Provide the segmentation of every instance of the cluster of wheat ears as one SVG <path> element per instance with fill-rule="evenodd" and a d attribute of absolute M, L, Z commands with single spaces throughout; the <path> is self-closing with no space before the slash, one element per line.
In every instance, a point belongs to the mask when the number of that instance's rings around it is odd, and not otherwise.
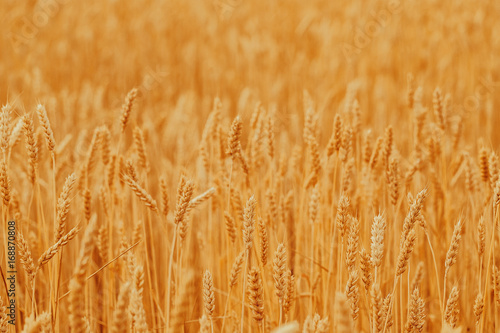
<path fill-rule="evenodd" d="M 195 188 L 200 186 L 185 172 L 181 173 L 174 199 L 169 196 L 170 181 L 163 177 L 155 181 L 147 176 L 151 161 L 142 129 L 134 128 L 132 146 L 125 157 L 121 149 L 138 92 L 134 88 L 126 95 L 116 139 L 106 125 L 95 128 L 84 163 L 65 179 L 63 188 L 57 191 L 58 152 L 64 144 L 57 144 L 44 105 L 35 107 L 40 129 L 36 131 L 32 112 L 11 123 L 11 105 L 3 106 L 0 117 L 2 158 L 0 178 L 4 223 L 11 214 L 17 223 L 17 251 L 24 276 L 20 274 L 18 314 L 26 332 L 48 331 L 68 325 L 72 331 L 89 331 L 100 325 L 117 332 L 169 328 L 176 332 L 198 320 L 192 316 L 198 312 L 200 331 L 246 331 L 252 328 L 265 332 L 289 322 L 278 330 L 297 331 L 299 317 L 304 332 L 353 331 L 385 332 L 394 329 L 417 333 L 438 325 L 451 332 L 462 325 L 474 324 L 477 331 L 489 331 L 497 324 L 500 301 L 500 275 L 495 256 L 500 198 L 498 155 L 482 147 L 476 161 L 466 153 L 454 157 L 447 167 L 447 150 L 455 149 L 461 138 L 460 130 L 450 131 L 445 116 L 449 111 L 439 89 L 434 90 L 431 113 L 424 105 L 420 88 L 415 89 L 410 75 L 407 94 L 408 108 L 415 113 L 415 157 L 404 173 L 391 126 L 374 142 L 369 131 L 362 135 L 359 104 L 353 93 L 346 100 L 346 112 L 335 116 L 331 138 L 322 150 L 318 144 L 318 118 L 312 98 L 304 91 L 305 123 L 303 133 L 304 147 L 296 147 L 289 160 L 283 155 L 278 160 L 273 116 L 258 103 L 246 127 L 238 115 L 227 129 L 222 124 L 222 103 L 216 97 L 198 148 L 201 178 L 213 185 L 198 195 Z M 451 169 L 455 179 L 461 177 L 471 202 L 469 215 L 481 217 L 468 220 L 464 210 L 453 228 L 443 224 L 445 185 L 437 179 L 442 167 Z M 32 187 L 28 212 L 34 211 L 31 218 L 20 210 L 19 193 L 11 186 L 9 162 L 16 146 L 24 135 L 28 159 L 26 176 Z M 76 260 L 68 276 L 62 276 L 66 246 L 79 242 Z M 75 191 L 81 198 L 81 214 L 76 222 L 66 225 Z M 44 211 L 41 185 L 53 193 L 53 211 Z M 463 290 L 474 297 L 474 305 L 460 307 Z M 7 306 L 2 305 L 1 329 L 8 331 Z M 470 280 L 459 271 L 467 267 L 475 272 Z M 413 184 L 426 184 L 415 195 L 409 190 Z M 243 133 L 248 131 L 247 148 L 242 147 Z M 467 248 L 467 254 L 459 259 L 460 246 Z M 158 250 L 158 243 L 168 244 L 167 249 Z M 98 197 L 99 205 L 92 204 L 92 195 Z M 428 174 L 430 183 L 421 179 Z M 126 219 L 130 213 L 138 219 Z"/>
<path fill-rule="evenodd" d="M 338 1 L 215 1 L 111 1 L 1 1 L 0 7 L 7 29 L 0 39 L 0 191 L 2 219 L 0 234 L 0 332 L 272 332 L 276 333 L 365 332 L 500 332 L 500 180 L 498 120 L 498 63 L 490 54 L 500 54 L 498 1 L 458 1 L 445 7 L 437 1 Z M 8 240 L 15 223 L 15 298 L 12 291 Z"/>

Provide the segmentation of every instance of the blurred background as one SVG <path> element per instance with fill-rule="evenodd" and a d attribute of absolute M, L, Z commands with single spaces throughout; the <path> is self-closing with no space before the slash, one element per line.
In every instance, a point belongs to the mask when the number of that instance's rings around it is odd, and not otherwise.
<path fill-rule="evenodd" d="M 499 62 L 495 60 L 500 52 L 500 1 L 456 1 L 445 4 L 439 1 L 392 0 L 388 1 L 256 1 L 234 0 L 198 1 L 160 1 L 60 0 L 20 1 L 3 0 L 0 4 L 1 29 L 0 44 L 0 103 L 15 102 L 17 107 L 29 110 L 39 100 L 53 105 L 47 108 L 51 119 L 57 114 L 54 126 L 71 127 L 75 121 L 106 122 L 116 118 L 125 94 L 134 86 L 141 90 L 140 121 L 150 119 L 167 127 L 184 120 L 201 130 L 216 94 L 233 117 L 237 113 L 248 116 L 257 99 L 268 107 L 275 106 L 279 126 L 300 125 L 303 118 L 302 103 L 303 89 L 311 94 L 321 116 L 321 123 L 331 128 L 334 113 L 340 109 L 349 86 L 356 92 L 362 111 L 362 121 L 380 129 L 401 119 L 408 121 L 395 129 L 396 134 L 412 125 L 406 109 L 405 93 L 408 73 L 414 74 L 416 86 L 423 86 L 424 98 L 430 101 L 433 90 L 439 85 L 445 95 L 450 92 L 451 111 L 463 120 L 467 131 L 489 136 L 496 146 L 500 139 L 493 131 L 498 119 L 500 81 Z"/>

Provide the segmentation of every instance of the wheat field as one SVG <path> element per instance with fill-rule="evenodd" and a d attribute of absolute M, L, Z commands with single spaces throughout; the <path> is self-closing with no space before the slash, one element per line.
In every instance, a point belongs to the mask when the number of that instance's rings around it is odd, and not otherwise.
<path fill-rule="evenodd" d="M 242 0 L 86 0 L 0 1 L 0 156 L 1 232 L 0 332 L 318 332 L 500 332 L 500 167 L 499 163 L 500 87 L 500 2 L 491 0 L 442 2 L 433 0 L 308 1 Z"/>

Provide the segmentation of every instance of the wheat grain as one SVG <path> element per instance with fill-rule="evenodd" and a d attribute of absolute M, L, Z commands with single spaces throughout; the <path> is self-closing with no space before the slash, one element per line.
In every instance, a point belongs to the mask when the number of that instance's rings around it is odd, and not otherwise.
<path fill-rule="evenodd" d="M 455 328 L 457 324 L 459 317 L 458 319 L 459 313 L 458 303 L 459 291 L 458 289 L 455 285 L 451 291 L 449 296 L 447 300 L 444 316 L 444 321 L 448 324 L 453 328 Z"/>
<path fill-rule="evenodd" d="M 124 180 L 130 188 L 131 188 L 141 201 L 143 201 L 148 208 L 155 212 L 159 211 L 158 210 L 158 207 L 156 202 L 149 193 L 128 175 L 123 175 Z"/>
<path fill-rule="evenodd" d="M 255 217 L 256 201 L 253 195 L 248 200 L 245 207 L 244 211 L 243 234 L 243 239 L 246 251 L 250 251 L 253 245 L 253 234 L 255 227 L 254 228 L 255 221 Z"/>
<path fill-rule="evenodd" d="M 455 226 L 449 249 L 446 255 L 445 266 L 445 277 L 451 267 L 452 266 L 456 263 L 457 259 L 460 241 L 461 238 L 462 222 L 459 220 Z"/>
<path fill-rule="evenodd" d="M 213 289 L 213 279 L 211 274 L 210 271 L 206 270 L 203 277 L 203 295 L 204 307 L 207 315 L 210 320 L 213 320 L 215 308 L 215 297 Z"/>
<path fill-rule="evenodd" d="M 128 93 L 122 106 L 122 114 L 120 119 L 121 125 L 121 132 L 125 132 L 124 131 L 128 122 L 133 105 L 138 93 L 138 91 L 135 87 L 128 92 Z"/>
<path fill-rule="evenodd" d="M 55 143 L 54 134 L 51 128 L 48 116 L 46 110 L 44 106 L 38 103 L 36 111 L 38 116 L 38 118 L 42 127 L 43 128 L 46 139 L 47 147 L 48 148 L 50 152 L 54 152 L 55 147 Z"/>
<path fill-rule="evenodd" d="M 32 117 L 28 114 L 25 114 L 22 119 L 23 121 L 23 130 L 25 134 L 26 142 L 26 148 L 28 153 L 29 161 L 29 177 L 32 183 L 34 183 L 36 178 L 36 174 L 38 166 L 38 153 L 37 142 L 36 138 L 34 134 L 35 133 L 33 121 Z"/>
<path fill-rule="evenodd" d="M 250 304 L 250 308 L 252 311 L 252 316 L 255 321 L 259 323 L 263 321 L 264 317 L 264 309 L 263 288 L 261 279 L 259 269 L 254 267 L 249 271 L 248 276 L 248 296 Z"/>
<path fill-rule="evenodd" d="M 230 274 L 230 278 L 229 287 L 232 288 L 237 284 L 238 279 L 239 275 L 241 272 L 242 268 L 245 258 L 245 252 L 241 251 L 236 258 L 232 266 Z"/>
<path fill-rule="evenodd" d="M 127 307 L 129 302 L 130 296 L 130 283 L 127 282 L 121 286 L 119 296 L 117 301 L 115 310 L 113 312 L 113 319 L 112 323 L 111 332 L 115 333 L 122 332 L 126 330 L 128 326 L 127 321 L 128 323 L 128 316 Z"/>
<path fill-rule="evenodd" d="M 280 304 L 282 304 L 285 296 L 286 290 L 286 264 L 287 258 L 286 253 L 286 249 L 283 243 L 280 243 L 277 248 L 275 254 L 273 261 L 273 273 L 274 285 L 276 290 L 276 294 L 279 300 Z"/>

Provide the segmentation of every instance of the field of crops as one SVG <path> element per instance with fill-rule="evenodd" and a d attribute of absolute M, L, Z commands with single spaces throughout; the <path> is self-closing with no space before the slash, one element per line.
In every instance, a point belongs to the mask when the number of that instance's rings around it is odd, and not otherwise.
<path fill-rule="evenodd" d="M 245 0 L 26 0 L 0 0 L 0 64 L 0 332 L 270 332 L 279 333 L 366 332 L 500 332 L 500 132 L 500 1 L 489 0 L 442 2 L 434 0 L 307 1 Z"/>

